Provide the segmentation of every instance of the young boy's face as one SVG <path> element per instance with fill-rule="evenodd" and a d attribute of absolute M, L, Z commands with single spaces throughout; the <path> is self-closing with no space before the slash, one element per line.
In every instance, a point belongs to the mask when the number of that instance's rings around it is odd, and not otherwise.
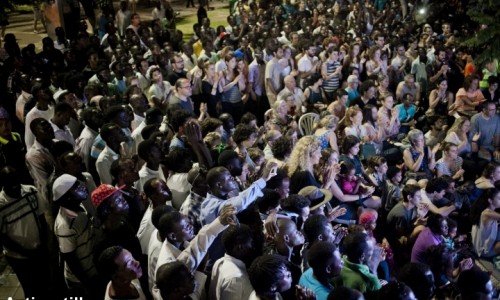
<path fill-rule="evenodd" d="M 393 178 L 393 182 L 399 184 L 402 180 L 402 172 L 398 172 Z"/>
<path fill-rule="evenodd" d="M 448 234 L 449 238 L 453 239 L 454 238 L 456 237 L 457 233 L 457 228 L 449 228 L 448 230 Z"/>

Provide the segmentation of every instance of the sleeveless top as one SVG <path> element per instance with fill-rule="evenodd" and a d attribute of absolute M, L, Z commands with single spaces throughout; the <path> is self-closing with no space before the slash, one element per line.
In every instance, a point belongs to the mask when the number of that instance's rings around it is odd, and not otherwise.
<path fill-rule="evenodd" d="M 234 103 L 238 103 L 242 101 L 241 96 L 241 92 L 237 84 L 236 84 L 233 86 L 228 90 L 222 93 L 222 102 Z"/>
<path fill-rule="evenodd" d="M 474 224 L 471 232 L 473 245 L 476 252 L 479 256 L 486 257 L 490 257 L 495 255 L 494 248 L 495 243 L 499 240 L 498 223 L 496 220 L 490 219 L 483 222 L 483 215 L 486 210 L 490 210 L 487 208 L 481 215 L 481 219 L 478 225 Z"/>
<path fill-rule="evenodd" d="M 339 76 L 337 75 L 328 80 L 324 80 L 323 83 L 323 87 L 326 93 L 327 92 L 332 92 L 339 88 L 339 84 L 340 84 L 339 80 Z M 327 75 L 333 74 L 340 65 L 341 64 L 337 61 L 332 63 L 326 62 L 325 62 L 327 70 Z"/>
<path fill-rule="evenodd" d="M 309 105 L 313 105 L 320 102 L 323 102 L 323 99 L 321 93 L 321 86 L 318 91 L 318 92 L 313 91 L 311 87 L 306 88 L 309 90 L 309 96 L 307 100 L 309 103 Z"/>
<path fill-rule="evenodd" d="M 439 100 L 435 108 L 434 109 L 435 114 L 443 116 L 447 116 L 448 114 L 448 99 L 446 98 L 447 101 Z"/>
<path fill-rule="evenodd" d="M 428 150 L 427 146 L 425 146 L 424 151 L 424 157 L 421 164 L 419 170 L 416 172 L 425 172 L 427 177 L 430 179 L 432 176 L 431 172 L 429 168 L 428 154 Z M 415 150 L 413 148 L 409 148 L 413 161 L 417 161 L 418 158 L 420 154 Z"/>
<path fill-rule="evenodd" d="M 330 148 L 329 137 L 329 135 L 331 132 L 332 131 L 328 130 L 326 131 L 320 135 L 315 135 L 315 138 L 319 141 L 321 149 L 322 150 L 324 150 Z"/>

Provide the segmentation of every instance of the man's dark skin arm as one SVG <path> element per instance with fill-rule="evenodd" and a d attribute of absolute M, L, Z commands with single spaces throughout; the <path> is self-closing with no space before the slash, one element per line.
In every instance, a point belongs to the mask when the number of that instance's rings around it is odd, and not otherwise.
<path fill-rule="evenodd" d="M 210 169 L 213 165 L 212 156 L 211 158 L 210 152 L 208 148 L 203 141 L 201 136 L 201 132 L 199 126 L 196 122 L 190 122 L 185 125 L 185 133 L 187 140 L 191 146 L 197 157 L 199 164 L 205 168 Z"/>

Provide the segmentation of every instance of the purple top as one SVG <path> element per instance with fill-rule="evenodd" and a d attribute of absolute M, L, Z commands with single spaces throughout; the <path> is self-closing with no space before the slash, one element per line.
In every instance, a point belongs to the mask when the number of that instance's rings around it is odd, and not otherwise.
<path fill-rule="evenodd" d="M 428 248 L 435 245 L 439 245 L 442 241 L 441 236 L 434 234 L 427 226 L 419 235 L 412 249 L 411 258 L 411 262 L 427 263 L 426 256 L 426 252 Z"/>

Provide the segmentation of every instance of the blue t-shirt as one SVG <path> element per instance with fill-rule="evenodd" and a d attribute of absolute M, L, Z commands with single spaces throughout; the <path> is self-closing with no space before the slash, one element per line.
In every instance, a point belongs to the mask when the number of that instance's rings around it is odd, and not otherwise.
<path fill-rule="evenodd" d="M 299 286 L 300 285 L 313 291 L 316 295 L 316 299 L 319 300 L 326 300 L 329 294 L 333 289 L 333 287 L 332 286 L 328 287 L 319 282 L 313 275 L 313 270 L 314 269 L 310 268 L 305 272 L 304 272 L 300 278 L 299 282 Z"/>

